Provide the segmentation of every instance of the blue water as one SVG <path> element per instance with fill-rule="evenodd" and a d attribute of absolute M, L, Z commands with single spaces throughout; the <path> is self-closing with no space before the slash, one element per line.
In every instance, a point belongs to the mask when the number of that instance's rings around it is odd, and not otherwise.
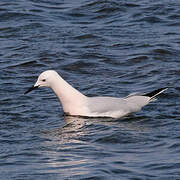
<path fill-rule="evenodd" d="M 131 1 L 105 0 L 80 0 L 76 1 L 44 0 L 0 0 L 0 7 L 0 108 L 0 180 L 20 180 L 49 179 L 55 180 L 84 179 L 111 180 L 118 179 L 122 180 L 131 179 L 152 179 L 159 180 L 180 179 L 180 99 L 179 95 L 180 87 L 180 2 L 173 0 L 156 1 L 152 0 Z M 88 118 L 64 117 L 62 108 L 57 99 L 50 89 L 43 88 L 24 96 L 25 90 L 34 84 L 39 74 L 48 69 L 54 69 L 67 81 L 83 93 L 89 96 L 96 96 L 100 95 L 122 97 L 132 92 L 149 92 L 156 89 L 168 86 L 170 88 L 160 96 L 158 100 L 148 105 L 141 111 L 129 117 L 121 119 Z"/>

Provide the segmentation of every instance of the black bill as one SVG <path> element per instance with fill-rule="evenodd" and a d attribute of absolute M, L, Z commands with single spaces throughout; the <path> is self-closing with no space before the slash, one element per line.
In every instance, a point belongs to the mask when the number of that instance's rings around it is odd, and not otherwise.
<path fill-rule="evenodd" d="M 27 91 L 26 90 L 24 94 L 26 94 L 33 90 L 38 88 L 40 86 L 34 86 L 30 87 Z"/>

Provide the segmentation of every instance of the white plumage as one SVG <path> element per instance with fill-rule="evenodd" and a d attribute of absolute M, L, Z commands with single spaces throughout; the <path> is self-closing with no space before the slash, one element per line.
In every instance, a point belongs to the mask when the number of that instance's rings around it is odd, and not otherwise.
<path fill-rule="evenodd" d="M 119 118 L 127 115 L 131 113 L 139 111 L 143 107 L 153 100 L 159 94 L 166 90 L 168 88 L 163 88 L 153 91 L 153 92 L 142 95 L 138 94 L 131 94 L 128 96 L 123 98 L 107 97 L 88 97 L 84 95 L 74 88 L 61 77 L 56 71 L 52 70 L 48 70 L 40 74 L 37 81 L 34 86 L 27 90 L 25 93 L 27 93 L 36 88 L 41 87 L 50 87 L 54 92 L 58 98 L 62 105 L 65 114 L 75 116 L 99 117 L 108 117 Z"/>

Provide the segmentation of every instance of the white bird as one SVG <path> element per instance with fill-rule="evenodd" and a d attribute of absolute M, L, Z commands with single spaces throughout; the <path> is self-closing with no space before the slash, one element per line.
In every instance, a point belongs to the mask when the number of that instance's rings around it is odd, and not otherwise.
<path fill-rule="evenodd" d="M 98 117 L 106 117 L 119 118 L 131 114 L 131 113 L 140 111 L 143 106 L 156 99 L 154 98 L 168 88 L 162 88 L 146 94 L 133 93 L 124 98 L 108 97 L 89 97 L 84 95 L 76 89 L 74 88 L 61 77 L 56 71 L 52 70 L 47 70 L 40 74 L 36 82 L 33 87 L 29 88 L 25 93 L 25 94 L 39 87 L 50 87 L 54 92 L 58 98 L 62 105 L 65 114 L 68 115 L 75 116 Z"/>

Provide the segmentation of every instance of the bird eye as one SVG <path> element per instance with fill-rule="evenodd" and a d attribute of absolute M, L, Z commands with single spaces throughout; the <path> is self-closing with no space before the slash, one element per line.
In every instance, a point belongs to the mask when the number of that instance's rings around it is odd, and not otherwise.
<path fill-rule="evenodd" d="M 44 82 L 47 80 L 45 79 L 41 80 Z"/>

